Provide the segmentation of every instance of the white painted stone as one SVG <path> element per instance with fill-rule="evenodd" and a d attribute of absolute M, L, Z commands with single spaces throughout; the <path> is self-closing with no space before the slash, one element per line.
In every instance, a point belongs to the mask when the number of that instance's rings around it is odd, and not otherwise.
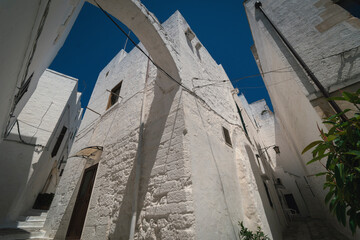
<path fill-rule="evenodd" d="M 0 222 L 7 222 L 16 220 L 20 215 L 25 214 L 28 210 L 32 208 L 38 193 L 54 193 L 60 177 L 60 171 L 64 168 L 65 163 L 60 164 L 61 159 L 67 160 L 73 140 L 70 136 L 79 128 L 81 113 L 81 105 L 79 96 L 77 92 L 77 79 L 72 78 L 50 70 L 46 70 L 40 79 L 37 88 L 23 109 L 18 118 L 21 140 L 16 126 L 12 129 L 9 138 L 0 143 L 0 152 L 3 153 L 0 162 L 0 179 L 3 195 L 0 206 Z M 57 153 L 53 158 L 51 155 L 52 151 L 63 126 L 67 126 L 67 130 Z M 27 144 L 22 143 L 21 139 L 27 143 Z M 52 179 L 50 180 L 50 173 L 52 174 Z M 45 187 L 46 182 L 48 187 Z"/>
<path fill-rule="evenodd" d="M 350 232 L 338 223 L 334 216 L 331 216 L 323 201 L 326 193 L 323 189 L 324 178 L 313 176 L 324 169 L 320 164 L 305 165 L 312 157 L 311 152 L 301 155 L 302 150 L 311 142 L 319 138 L 318 125 L 320 129 L 327 129 L 322 122 L 322 118 L 332 115 L 334 112 L 321 94 L 298 64 L 259 11 L 254 8 L 255 0 L 249 0 L 244 3 L 255 45 L 252 49 L 259 68 L 264 74 L 263 78 L 273 104 L 275 113 L 275 142 L 280 148 L 280 154 L 276 156 L 274 166 L 276 166 L 276 177 L 281 178 L 286 189 L 281 191 L 285 194 L 293 194 L 302 216 L 309 216 L 331 221 L 333 226 L 350 236 Z M 343 9 L 330 0 L 318 1 L 273 1 L 263 0 L 262 4 L 265 11 L 311 70 L 332 96 L 340 95 L 338 90 L 355 91 L 360 87 L 359 69 L 360 59 L 357 55 L 360 32 L 360 20 L 353 17 Z M 338 101 L 340 108 L 344 109 L 350 107 Z M 344 19 L 335 24 L 330 23 L 338 19 Z M 266 135 L 273 135 L 269 130 Z"/>
<path fill-rule="evenodd" d="M 232 92 L 233 88 L 222 67 L 215 62 L 204 47 L 196 48 L 200 41 L 196 36 L 189 42 L 185 33 L 190 28 L 180 13 L 176 12 L 161 27 L 160 34 L 164 34 L 171 47 L 171 54 L 182 83 L 197 94 L 198 98 L 179 87 L 172 88 L 165 84 L 171 80 L 158 73 L 155 66 L 136 49 L 128 53 L 121 51 L 104 69 L 100 74 L 89 103 L 90 108 L 101 114 L 100 116 L 88 111 L 86 112 L 72 151 L 74 153 L 85 147 L 97 145 L 103 148 L 82 234 L 82 238 L 91 239 L 125 239 L 129 237 L 131 217 L 134 204 L 135 179 L 137 157 L 140 153 L 140 186 L 138 194 L 135 235 L 138 239 L 237 239 L 238 231 L 238 221 L 245 220 L 253 230 L 260 225 L 269 236 L 278 236 L 280 227 L 275 225 L 279 223 L 277 215 L 280 211 L 269 209 L 264 188 L 261 181 L 259 186 L 260 173 L 253 169 L 252 161 L 258 149 L 244 135 Z M 58 238 L 65 236 L 86 160 L 72 159 L 72 165 L 67 165 L 49 214 L 45 226 L 48 236 Z M 119 102 L 106 110 L 110 90 L 117 85 L 122 80 Z M 146 97 L 144 107 L 144 131 L 141 140 L 143 145 L 139 151 L 139 132 L 142 101 Z M 228 128 L 233 143 L 232 147 L 225 143 L 222 127 Z M 204 87 L 215 80 L 219 80 L 222 84 Z M 273 193 L 274 203 L 279 204 L 275 193 Z M 254 105 L 252 113 L 257 112 L 259 107 Z M 261 122 L 264 126 L 269 119 L 263 118 Z M 251 158 L 246 150 L 247 145 L 251 150 Z M 246 166 L 246 170 L 238 168 L 241 164 Z M 251 131 L 256 135 L 258 128 Z M 254 118 L 247 123 L 253 124 Z M 268 225 L 271 220 L 274 224 Z"/>
<path fill-rule="evenodd" d="M 2 140 L 9 120 L 11 127 L 34 91 L 36 87 L 40 77 L 55 57 L 57 53 L 62 46 L 76 19 L 84 2 L 83 0 L 61 0 L 43 1 L 37 0 L 24 2 L 17 0 L 5 0 L 0 3 L 1 14 L 0 19 L 0 28 L 1 32 L 0 41 L 0 83 L 1 87 L 0 91 L 0 143 Z M 23 81 L 26 80 L 33 74 L 28 90 L 21 99 L 15 107 L 14 105 L 14 98 Z M 14 117 L 9 119 L 9 114 L 13 110 Z M 39 24 L 43 22 L 43 27 Z"/>

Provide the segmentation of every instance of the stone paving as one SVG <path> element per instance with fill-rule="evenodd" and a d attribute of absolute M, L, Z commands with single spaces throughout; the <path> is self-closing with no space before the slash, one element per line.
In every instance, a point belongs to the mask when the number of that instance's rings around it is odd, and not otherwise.
<path fill-rule="evenodd" d="M 335 228 L 331 226 L 321 219 L 305 218 L 303 219 L 297 219 L 292 222 L 284 233 L 283 236 L 283 240 L 351 240 L 342 234 L 338 232 Z"/>

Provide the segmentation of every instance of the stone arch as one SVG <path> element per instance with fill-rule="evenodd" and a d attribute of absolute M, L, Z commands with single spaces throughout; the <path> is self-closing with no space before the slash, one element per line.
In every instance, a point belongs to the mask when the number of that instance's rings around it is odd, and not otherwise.
<path fill-rule="evenodd" d="M 180 82 L 179 70 L 178 70 L 176 62 L 176 53 L 173 47 L 173 43 L 171 42 L 162 26 L 153 14 L 147 10 L 147 8 L 138 0 L 97 0 L 97 3 L 106 11 L 126 25 L 138 38 L 150 55 L 153 61 L 157 64 L 178 82 Z M 160 84 L 163 88 L 167 89 L 173 86 L 175 84 L 166 77 Z M 87 1 L 97 7 L 97 4 L 92 0 Z M 162 76 L 158 79 L 164 79 Z"/>

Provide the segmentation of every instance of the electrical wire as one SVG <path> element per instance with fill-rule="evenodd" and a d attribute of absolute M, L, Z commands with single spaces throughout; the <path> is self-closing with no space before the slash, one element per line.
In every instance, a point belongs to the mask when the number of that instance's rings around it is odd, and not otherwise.
<path fill-rule="evenodd" d="M 38 144 L 34 144 L 28 143 L 22 139 L 21 133 L 20 130 L 19 122 L 20 121 L 16 120 L 18 135 L 19 138 L 21 143 L 22 143 L 26 145 L 37 147 L 41 147 L 43 150 L 45 147 L 45 146 Z M 9 141 L 13 141 L 15 140 L 3 139 Z"/>
<path fill-rule="evenodd" d="M 201 98 L 198 96 L 191 90 L 180 82 L 178 81 L 168 73 L 160 66 L 152 60 L 150 56 L 140 47 L 136 44 L 134 40 L 125 32 L 125 30 L 120 27 L 113 19 L 99 4 L 99 3 L 95 0 L 94 1 L 101 10 L 122 33 L 132 42 L 134 46 L 142 52 L 150 61 L 152 63 L 162 72 L 167 76 L 173 81 L 177 84 L 182 87 L 188 92 L 194 96 Z M 204 101 L 203 98 L 202 101 Z"/>
<path fill-rule="evenodd" d="M 40 37 L 47 18 L 50 6 L 52 0 L 48 0 L 37 30 L 35 40 L 30 52 L 30 55 L 27 62 L 25 71 L 21 81 L 21 86 L 16 88 L 20 89 L 23 85 L 28 74 L 28 71 L 32 62 L 32 60 L 35 54 L 37 47 L 38 41 Z M 6 138 L 10 132 L 12 127 L 15 125 L 13 124 L 10 129 L 9 127 L 11 120 L 11 118 L 14 117 L 13 113 L 14 113 L 17 103 L 15 102 L 16 94 L 14 97 L 14 101 L 12 105 L 11 110 L 9 114 L 9 119 L 7 124 L 5 128 L 4 138 Z"/>
<path fill-rule="evenodd" d="M 199 80 L 214 81 L 218 82 L 229 81 L 233 83 L 236 82 L 238 82 L 245 79 L 258 77 L 267 74 L 276 72 L 280 73 L 284 73 L 291 72 L 293 71 L 281 71 L 283 70 L 293 68 L 290 66 L 282 68 L 281 68 L 257 74 L 251 75 L 246 76 L 238 78 L 232 80 L 228 79 L 218 79 L 220 80 L 210 79 L 194 78 L 194 80 Z"/>

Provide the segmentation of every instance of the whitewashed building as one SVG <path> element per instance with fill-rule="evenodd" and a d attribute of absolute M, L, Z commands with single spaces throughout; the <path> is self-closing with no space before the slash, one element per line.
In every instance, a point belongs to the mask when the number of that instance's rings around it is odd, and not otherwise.
<path fill-rule="evenodd" d="M 63 44 L 75 21 L 83 5 L 84 0 L 33 0 L 29 1 L 15 0 L 4 0 L 0 2 L 0 87 L 0 141 L 9 134 L 15 123 L 18 116 L 36 88 L 39 78 L 50 64 Z"/>
<path fill-rule="evenodd" d="M 323 189 L 324 178 L 313 176 L 324 170 L 320 163 L 305 165 L 312 157 L 311 151 L 303 155 L 301 153 L 308 144 L 320 138 L 317 125 L 322 129 L 326 129 L 321 119 L 347 108 L 352 108 L 346 102 L 340 101 L 330 104 L 325 100 L 330 96 L 337 96 L 341 95 L 339 90 L 354 92 L 360 88 L 360 56 L 359 52 L 360 34 L 360 5 L 358 1 L 346 0 L 335 1 L 329 0 L 310 0 L 300 1 L 266 0 L 262 1 L 246 0 L 244 4 L 254 41 L 252 50 L 270 96 L 275 111 L 275 144 L 281 148 L 281 154 L 275 157 L 278 164 L 277 175 L 281 179 L 286 189 L 290 190 L 298 207 L 299 214 L 304 217 L 318 218 L 325 222 L 330 221 L 334 227 L 351 237 L 350 231 L 338 223 L 335 216 L 330 216 L 328 208 L 324 203 L 325 193 Z M 353 239 L 360 239 L 359 233 Z"/>
<path fill-rule="evenodd" d="M 55 189 L 63 172 L 77 130 L 81 121 L 82 112 L 80 99 L 82 94 L 77 92 L 78 80 L 62 74 L 48 69 L 43 74 L 40 79 L 36 89 L 19 115 L 15 125 L 8 135 L 0 144 L 0 188 L 2 193 L 0 200 L 0 225 L 2 228 L 7 227 L 16 227 L 19 216 L 25 216 L 32 208 L 37 198 L 39 193 L 55 193 Z"/>
<path fill-rule="evenodd" d="M 248 105 L 246 100 L 238 98 L 222 66 L 214 61 L 179 12 L 175 12 L 162 26 L 160 32 L 166 35 L 171 47 L 180 79 L 177 83 L 158 68 L 137 48 L 128 53 L 122 50 L 114 58 L 100 73 L 88 106 L 91 110 L 86 112 L 77 135 L 69 158 L 46 220 L 44 229 L 47 237 L 58 239 L 70 238 L 83 239 L 237 239 L 239 227 L 237 221 L 244 221 L 245 225 L 254 230 L 259 226 L 273 239 L 279 239 L 287 221 L 277 193 L 272 169 L 267 160 L 271 155 L 273 116 L 264 102 Z M 250 109 L 246 116 L 240 117 L 246 113 L 245 107 Z"/>

